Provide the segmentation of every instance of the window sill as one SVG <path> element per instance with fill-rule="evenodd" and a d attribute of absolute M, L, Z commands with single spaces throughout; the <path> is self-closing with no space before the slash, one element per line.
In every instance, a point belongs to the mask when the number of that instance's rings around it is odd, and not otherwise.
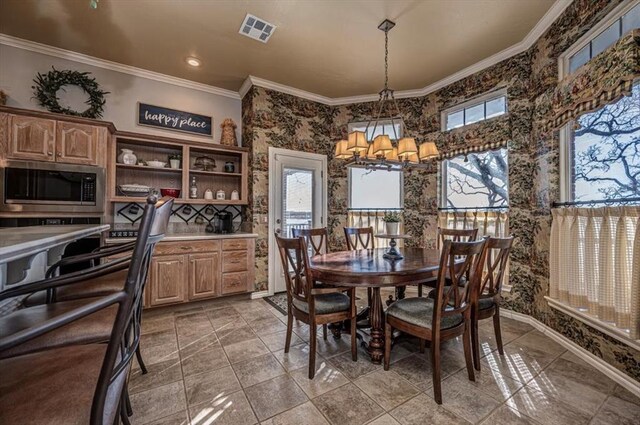
<path fill-rule="evenodd" d="M 571 316 L 600 331 L 626 345 L 636 350 L 640 350 L 640 340 L 634 340 L 630 338 L 628 333 L 616 327 L 611 324 L 598 319 L 548 296 L 544 296 L 551 307 Z"/>

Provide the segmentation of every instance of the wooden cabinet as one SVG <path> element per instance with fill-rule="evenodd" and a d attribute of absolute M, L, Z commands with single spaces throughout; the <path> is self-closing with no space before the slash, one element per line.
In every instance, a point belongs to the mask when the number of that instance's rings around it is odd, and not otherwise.
<path fill-rule="evenodd" d="M 150 276 L 145 294 L 148 305 L 152 307 L 212 298 L 224 295 L 250 292 L 254 290 L 254 274 L 255 242 L 253 238 L 233 238 L 235 239 L 160 242 L 155 249 L 151 265 Z"/>
<path fill-rule="evenodd" d="M 107 163 L 107 145 L 109 138 L 109 124 L 97 122 L 93 124 L 92 120 L 73 117 L 68 120 L 54 118 L 60 115 L 33 111 L 26 113 L 12 113 L 2 112 L 11 109 L 0 107 L 0 156 L 17 160 L 57 162 L 84 165 L 94 165 L 106 167 Z"/>
<path fill-rule="evenodd" d="M 98 165 L 98 150 L 99 128 L 88 125 L 59 121 L 57 124 L 56 149 L 56 161 L 59 162 L 86 165 Z"/>
<path fill-rule="evenodd" d="M 56 121 L 47 119 L 18 115 L 9 115 L 8 125 L 9 127 L 8 136 L 7 157 L 12 159 L 45 161 L 55 161 L 55 153 Z"/>
<path fill-rule="evenodd" d="M 150 305 L 153 306 L 185 302 L 187 274 L 187 266 L 183 255 L 170 255 L 168 256 L 163 256 L 152 259 L 151 265 L 149 286 L 151 291 L 150 298 Z"/>
<path fill-rule="evenodd" d="M 194 300 L 213 297 L 220 294 L 219 282 L 220 280 L 220 256 L 219 252 L 213 252 L 204 254 L 194 254 L 188 255 L 189 261 L 188 267 L 189 271 L 189 280 L 188 284 L 189 296 L 189 300 Z"/>

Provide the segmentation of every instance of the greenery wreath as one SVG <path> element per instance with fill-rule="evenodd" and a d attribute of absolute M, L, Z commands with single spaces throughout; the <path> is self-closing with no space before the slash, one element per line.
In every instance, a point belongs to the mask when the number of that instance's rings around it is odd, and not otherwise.
<path fill-rule="evenodd" d="M 52 112 L 89 118 L 100 118 L 106 101 L 104 96 L 109 93 L 101 90 L 98 84 L 94 78 L 89 77 L 90 72 L 83 72 L 67 70 L 60 71 L 52 67 L 52 70 L 45 74 L 38 73 L 34 80 L 35 85 L 33 87 L 35 96 L 41 106 Z M 85 103 L 90 107 L 84 111 L 79 112 L 60 105 L 57 93 L 60 89 L 64 90 L 64 85 L 74 85 L 83 89 L 89 97 Z"/>

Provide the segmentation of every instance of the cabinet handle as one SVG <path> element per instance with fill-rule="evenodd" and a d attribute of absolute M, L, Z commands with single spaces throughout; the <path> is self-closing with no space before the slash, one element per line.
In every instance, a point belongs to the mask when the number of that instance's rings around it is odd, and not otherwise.
<path fill-rule="evenodd" d="M 185 246 L 181 246 L 180 249 L 185 250 L 189 250 L 190 248 Z"/>
<path fill-rule="evenodd" d="M 62 152 L 60 151 L 58 151 L 57 154 L 58 157 L 62 157 Z"/>
<path fill-rule="evenodd" d="M 53 151 L 49 151 L 46 153 L 50 156 L 53 155 Z"/>

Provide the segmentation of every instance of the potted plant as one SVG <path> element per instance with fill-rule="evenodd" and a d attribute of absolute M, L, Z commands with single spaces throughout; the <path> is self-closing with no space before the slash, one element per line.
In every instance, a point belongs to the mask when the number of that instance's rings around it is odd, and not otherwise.
<path fill-rule="evenodd" d="M 386 212 L 382 219 L 385 223 L 386 227 L 386 235 L 399 235 L 399 224 L 401 220 L 400 214 L 397 212 Z"/>
<path fill-rule="evenodd" d="M 175 153 L 177 154 L 170 154 L 168 157 L 170 163 L 170 167 L 173 169 L 179 169 L 181 162 L 182 156 L 183 155 Z"/>

